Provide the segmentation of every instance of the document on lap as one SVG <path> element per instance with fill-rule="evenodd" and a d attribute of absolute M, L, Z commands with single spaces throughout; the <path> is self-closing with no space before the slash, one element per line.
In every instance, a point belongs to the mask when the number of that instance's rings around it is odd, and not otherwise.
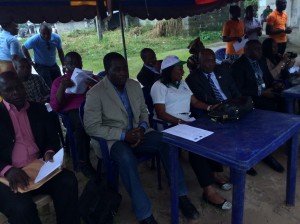
<path fill-rule="evenodd" d="M 163 132 L 177 136 L 191 141 L 196 142 L 212 134 L 213 134 L 213 132 L 198 128 L 183 124 L 179 124 L 175 126 L 164 130 Z"/>
<path fill-rule="evenodd" d="M 34 160 L 33 162 L 26 166 L 27 167 L 22 168 L 29 177 L 30 178 L 29 185 L 26 189 L 24 189 L 18 188 L 18 192 L 22 193 L 30 191 L 36 189 L 40 187 L 49 180 L 61 171 L 62 163 L 63 165 L 64 151 L 62 147 L 53 157 L 53 162 L 47 161 L 49 162 L 44 162 L 43 160 L 39 159 Z M 0 182 L 4 183 L 5 185 L 9 186 L 9 184 L 8 180 L 4 177 L 0 177 Z"/>
<path fill-rule="evenodd" d="M 53 157 L 53 162 L 49 161 L 45 162 L 43 166 L 40 168 L 39 172 L 36 177 L 34 181 L 34 183 L 38 183 L 39 182 L 45 178 L 56 170 L 60 168 L 61 168 L 62 164 L 63 164 L 64 152 L 63 148 L 62 147 Z"/>
<path fill-rule="evenodd" d="M 48 112 L 51 112 L 52 110 L 52 108 L 50 104 L 49 103 L 45 103 L 45 105 L 47 109 Z"/>
<path fill-rule="evenodd" d="M 90 79 L 96 82 L 98 82 L 97 80 L 93 78 L 93 72 L 91 71 L 84 70 L 77 68 L 75 68 L 72 74 L 71 79 L 74 83 L 75 85 L 72 87 L 66 89 L 65 92 L 65 93 L 72 94 L 81 94 L 85 93 L 86 90 L 88 85 L 87 84 L 88 79 Z"/>

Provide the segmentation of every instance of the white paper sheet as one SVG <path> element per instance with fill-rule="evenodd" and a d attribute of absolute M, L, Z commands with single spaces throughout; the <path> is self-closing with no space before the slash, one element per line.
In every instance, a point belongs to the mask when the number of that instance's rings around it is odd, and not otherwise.
<path fill-rule="evenodd" d="M 97 82 L 99 82 L 98 81 L 92 78 L 93 74 L 92 71 L 83 70 L 78 68 L 75 68 L 72 74 L 71 79 L 74 83 L 75 85 L 72 87 L 66 89 L 65 92 L 65 93 L 74 94 L 82 94 L 86 91 L 87 87 L 86 81 L 89 79 L 91 79 Z"/>
<path fill-rule="evenodd" d="M 246 36 L 244 36 L 243 35 L 242 40 L 241 42 L 236 41 L 233 45 L 234 48 L 237 53 L 240 49 L 244 48 L 245 45 L 248 40 L 249 39 L 244 37 Z"/>
<path fill-rule="evenodd" d="M 289 73 L 294 73 L 299 72 L 300 68 L 296 66 L 292 66 L 294 67 L 289 68 Z"/>
<path fill-rule="evenodd" d="M 184 138 L 191 141 L 196 142 L 212 134 L 213 134 L 213 132 L 198 128 L 193 127 L 188 125 L 182 124 L 180 124 L 178 125 L 168 129 L 165 129 L 163 132 L 171 134 L 179 137 Z"/>
<path fill-rule="evenodd" d="M 47 109 L 48 112 L 51 112 L 52 110 L 52 108 L 50 104 L 49 103 L 45 103 L 45 105 Z"/>
<path fill-rule="evenodd" d="M 47 161 L 49 162 L 45 162 L 45 163 L 41 168 L 37 176 L 34 181 L 34 183 L 37 183 L 46 177 L 58 168 L 62 166 L 63 162 L 64 154 L 64 150 L 62 147 L 53 157 L 53 162 Z"/>

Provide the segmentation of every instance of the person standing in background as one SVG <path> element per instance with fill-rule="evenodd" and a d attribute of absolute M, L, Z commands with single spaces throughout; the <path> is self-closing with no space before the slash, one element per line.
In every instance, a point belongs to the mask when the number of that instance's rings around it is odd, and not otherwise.
<path fill-rule="evenodd" d="M 16 36 L 18 33 L 18 25 L 12 22 L 8 22 L 10 23 L 2 23 L 0 24 L 3 30 L 0 34 L 0 73 L 2 73 L 6 71 L 11 71 L 15 72 L 14 66 L 13 65 L 14 61 L 23 56 L 19 42 Z"/>
<path fill-rule="evenodd" d="M 244 31 L 247 36 L 249 40 L 258 40 L 259 36 L 263 35 L 262 34 L 262 28 L 259 19 L 255 18 L 254 15 L 254 10 L 252 5 L 247 6 L 245 11 L 246 15 L 246 18 L 245 16 L 244 23 L 245 31 Z"/>
<path fill-rule="evenodd" d="M 263 27 L 263 23 L 266 22 L 267 18 L 272 11 L 274 11 L 269 7 L 271 6 L 267 5 L 266 10 L 265 8 L 261 16 L 261 27 Z"/>
<path fill-rule="evenodd" d="M 276 10 L 273 11 L 267 18 L 266 34 L 271 38 L 275 39 L 275 40 L 278 45 L 278 51 L 282 56 L 284 53 L 286 48 L 287 40 L 287 34 L 291 34 L 292 30 L 291 28 L 287 26 L 288 15 L 284 12 L 282 12 L 286 9 L 287 1 L 285 0 L 276 0 Z"/>
<path fill-rule="evenodd" d="M 52 33 L 52 29 L 50 25 L 46 23 L 42 23 L 40 27 L 40 33 L 33 36 L 26 41 L 22 47 L 23 52 L 25 56 L 31 63 L 31 64 L 35 69 L 39 75 L 43 77 L 50 89 L 52 84 L 52 83 L 57 77 L 61 76 L 61 72 L 59 67 L 56 62 L 56 49 L 57 49 L 60 60 L 64 69 L 64 53 L 62 47 L 62 43 L 60 38 L 58 34 Z M 32 60 L 28 49 L 33 49 L 34 55 L 34 63 Z"/>
<path fill-rule="evenodd" d="M 236 41 L 241 42 L 244 35 L 244 22 L 239 19 L 241 15 L 241 10 L 239 6 L 237 5 L 231 5 L 229 11 L 231 15 L 231 19 L 226 22 L 223 27 L 223 32 L 222 34 L 223 38 L 223 42 L 226 42 L 226 59 L 228 59 L 232 62 L 233 62 L 240 57 L 243 53 L 243 48 L 238 51 L 235 51 L 234 44 Z"/>
<path fill-rule="evenodd" d="M 188 47 L 190 55 L 191 53 L 192 55 L 188 58 L 187 62 L 187 66 L 191 72 L 197 68 L 198 64 L 198 55 L 201 50 L 205 48 L 203 43 L 202 42 L 198 36 L 197 38 L 190 43 Z"/>

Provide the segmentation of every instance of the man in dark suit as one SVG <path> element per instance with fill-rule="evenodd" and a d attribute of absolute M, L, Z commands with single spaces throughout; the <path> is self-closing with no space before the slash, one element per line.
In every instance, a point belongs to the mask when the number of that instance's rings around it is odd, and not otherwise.
<path fill-rule="evenodd" d="M 137 76 L 138 81 L 143 85 L 143 92 L 145 100 L 145 102 L 148 108 L 149 113 L 149 118 L 150 126 L 152 126 L 153 108 L 153 104 L 152 99 L 150 95 L 150 91 L 152 86 L 161 76 L 159 70 L 160 72 L 160 66 L 161 62 L 157 61 L 155 52 L 152 49 L 148 48 L 143 48 L 140 54 L 142 60 L 143 60 L 144 64 Z"/>
<path fill-rule="evenodd" d="M 231 68 L 231 72 L 237 86 L 239 90 L 243 96 L 252 96 L 255 108 L 266 110 L 279 111 L 281 103 L 281 98 L 277 96 L 277 91 L 284 87 L 279 83 L 275 83 L 273 78 L 268 69 L 265 61 L 261 59 L 262 55 L 262 50 L 261 43 L 257 40 L 249 40 L 246 44 L 244 48 L 244 54 L 237 60 L 233 64 Z M 283 172 L 284 170 L 280 163 L 275 160 L 272 156 L 269 156 L 264 159 L 264 162 L 277 172 Z"/>
<path fill-rule="evenodd" d="M 230 73 L 228 66 L 222 65 L 217 65 L 216 62 L 215 53 L 210 49 L 203 49 L 199 54 L 199 64 L 197 69 L 190 73 L 186 79 L 186 81 L 191 90 L 198 99 L 210 105 L 207 110 L 213 109 L 213 105 L 220 103 L 222 101 L 239 97 L 241 95 L 237 88 L 233 79 Z M 258 173 L 252 168 L 247 171 L 247 174 L 254 176 Z"/>
<path fill-rule="evenodd" d="M 149 88 L 149 92 L 155 81 L 157 81 L 160 77 L 160 73 L 159 70 L 161 69 L 156 67 L 158 62 L 156 58 L 156 54 L 155 53 L 152 49 L 148 48 L 143 48 L 140 54 L 142 61 L 143 59 L 144 64 L 137 76 L 138 81 L 146 88 Z"/>
<path fill-rule="evenodd" d="M 0 196 L 1 200 L 0 207 L 0 211 L 8 217 L 9 223 L 14 224 L 41 224 L 35 204 L 32 200 L 32 196 L 39 194 L 49 194 L 53 200 L 56 213 L 56 219 L 58 224 L 79 224 L 80 220 L 78 214 L 78 186 L 76 176 L 71 172 L 64 169 L 38 189 L 25 193 L 17 193 L 18 186 L 25 190 L 29 183 L 29 176 L 21 169 L 36 159 L 42 158 L 46 161 L 52 160 L 55 152 L 60 148 L 58 134 L 52 122 L 44 105 L 40 104 L 27 102 L 25 89 L 21 81 L 14 72 L 5 72 L 0 75 L 0 94 L 3 98 L 3 102 L 0 105 L 0 136 L 0 176 L 5 177 L 9 183 L 9 187 L 0 182 Z"/>
<path fill-rule="evenodd" d="M 278 97 L 278 92 L 284 87 L 280 83 L 276 83 L 274 79 L 268 69 L 266 62 L 262 57 L 262 48 L 261 43 L 257 40 L 252 40 L 247 42 L 244 49 L 245 53 L 232 66 L 231 72 L 237 86 L 239 90 L 243 96 L 251 96 L 254 102 L 255 108 L 267 110 L 277 111 L 281 110 L 282 101 L 280 97 Z"/>
<path fill-rule="evenodd" d="M 191 90 L 198 99 L 208 104 L 214 105 L 224 100 L 235 98 L 241 96 L 229 72 L 229 69 L 225 66 L 220 65 L 216 65 L 214 52 L 210 49 L 203 49 L 199 54 L 199 64 L 198 69 L 190 73 L 186 79 L 186 81 Z M 210 81 L 209 76 L 213 82 L 213 87 Z M 217 97 L 217 95 L 220 96 L 222 97 Z"/>

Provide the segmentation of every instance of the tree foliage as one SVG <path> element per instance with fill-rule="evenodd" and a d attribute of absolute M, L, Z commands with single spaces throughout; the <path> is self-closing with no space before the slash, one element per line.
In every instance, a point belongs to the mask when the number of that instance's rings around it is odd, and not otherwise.
<path fill-rule="evenodd" d="M 244 6 L 245 8 L 250 5 L 257 7 L 258 7 L 258 4 L 259 0 L 245 0 L 244 2 Z"/>

